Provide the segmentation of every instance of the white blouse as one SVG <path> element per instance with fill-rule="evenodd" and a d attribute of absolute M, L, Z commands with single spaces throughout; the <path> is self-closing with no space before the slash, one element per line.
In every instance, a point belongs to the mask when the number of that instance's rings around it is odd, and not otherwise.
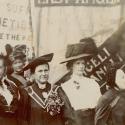
<path fill-rule="evenodd" d="M 62 85 L 63 90 L 64 90 L 68 97 L 71 103 L 72 107 L 76 110 L 90 108 L 95 108 L 96 105 L 98 100 L 101 95 L 99 86 L 97 82 L 93 79 L 88 78 L 83 76 L 81 77 L 80 77 L 73 75 L 70 80 L 69 80 L 63 84 Z"/>
<path fill-rule="evenodd" d="M 4 97 L 7 102 L 7 103 L 9 107 L 13 99 L 13 96 L 9 90 L 8 90 L 6 85 L 4 84 L 6 83 L 2 83 L 3 85 L 4 86 L 0 86 L 0 94 Z"/>

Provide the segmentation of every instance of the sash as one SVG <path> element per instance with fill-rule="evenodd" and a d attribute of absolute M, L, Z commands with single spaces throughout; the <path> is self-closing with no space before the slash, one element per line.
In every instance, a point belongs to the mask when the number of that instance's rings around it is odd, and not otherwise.
<path fill-rule="evenodd" d="M 44 102 L 41 97 L 33 90 L 32 86 L 28 86 L 30 87 L 26 87 L 25 89 L 28 93 L 28 94 L 38 105 L 44 109 L 48 106 L 48 102 L 47 102 L 49 95 L 53 92 L 57 92 L 57 91 L 59 87 L 60 86 L 54 86 L 50 91 L 47 98 L 46 98 Z"/>
<path fill-rule="evenodd" d="M 16 87 L 18 86 L 11 80 L 6 76 L 2 79 L 2 81 L 3 83 L 5 79 L 8 83 L 10 83 Z"/>
<path fill-rule="evenodd" d="M 22 76 L 12 73 L 12 75 L 10 75 L 19 81 L 24 85 L 27 85 L 27 82 Z"/>

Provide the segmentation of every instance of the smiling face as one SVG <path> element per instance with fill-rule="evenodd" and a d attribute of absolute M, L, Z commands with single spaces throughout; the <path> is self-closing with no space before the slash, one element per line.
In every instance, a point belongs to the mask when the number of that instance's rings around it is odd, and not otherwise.
<path fill-rule="evenodd" d="M 21 71 L 24 66 L 24 61 L 18 58 L 14 60 L 12 66 L 15 73 L 17 73 Z"/>
<path fill-rule="evenodd" d="M 49 78 L 49 68 L 48 64 L 40 64 L 42 65 L 38 65 L 35 69 L 34 74 L 34 78 L 37 84 L 38 83 L 43 84 L 47 82 Z"/>
<path fill-rule="evenodd" d="M 83 73 L 85 69 L 85 60 L 83 59 L 79 59 L 73 62 L 73 64 L 72 71 L 73 69 L 73 74 L 80 76 L 84 74 Z"/>

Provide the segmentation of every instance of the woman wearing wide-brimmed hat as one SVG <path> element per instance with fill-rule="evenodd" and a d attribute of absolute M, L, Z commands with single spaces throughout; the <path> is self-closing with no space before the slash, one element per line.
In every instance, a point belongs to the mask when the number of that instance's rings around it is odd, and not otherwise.
<path fill-rule="evenodd" d="M 60 63 L 66 63 L 66 65 L 68 69 L 71 73 L 73 75 L 71 75 L 69 80 L 62 84 L 62 87 L 65 92 L 67 95 L 73 108 L 74 108 L 76 117 L 76 122 L 77 120 L 78 125 L 94 125 L 94 109 L 97 103 L 98 99 L 101 95 L 99 86 L 97 82 L 93 79 L 88 78 L 83 75 L 85 68 L 87 59 L 92 57 L 93 54 L 97 53 L 97 48 L 93 40 L 94 39 L 88 38 L 87 39 L 83 39 L 79 42 L 81 43 L 73 44 L 69 44 L 67 47 L 66 55 L 66 59 L 62 62 Z"/>
<path fill-rule="evenodd" d="M 61 86 L 56 85 L 52 85 L 52 84 L 48 82 L 49 76 L 50 66 L 49 68 L 49 63 L 52 59 L 53 57 L 53 53 L 45 55 L 44 55 L 37 58 L 33 60 L 27 65 L 22 69 L 25 70 L 30 69 L 32 74 L 33 79 L 34 77 L 33 84 L 25 88 L 29 96 L 29 105 L 27 106 L 28 114 L 29 125 L 65 125 L 66 122 L 67 124 L 68 125 L 77 125 L 74 120 L 73 110 L 67 97 L 61 87 Z"/>

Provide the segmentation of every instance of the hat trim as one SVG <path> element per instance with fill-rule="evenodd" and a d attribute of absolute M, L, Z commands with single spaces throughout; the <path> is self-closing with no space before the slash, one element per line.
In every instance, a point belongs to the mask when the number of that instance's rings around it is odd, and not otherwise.
<path fill-rule="evenodd" d="M 78 59 L 83 57 L 87 57 L 93 54 L 80 54 L 80 55 L 67 58 L 66 60 L 60 63 L 60 64 L 68 62 L 72 60 Z"/>

